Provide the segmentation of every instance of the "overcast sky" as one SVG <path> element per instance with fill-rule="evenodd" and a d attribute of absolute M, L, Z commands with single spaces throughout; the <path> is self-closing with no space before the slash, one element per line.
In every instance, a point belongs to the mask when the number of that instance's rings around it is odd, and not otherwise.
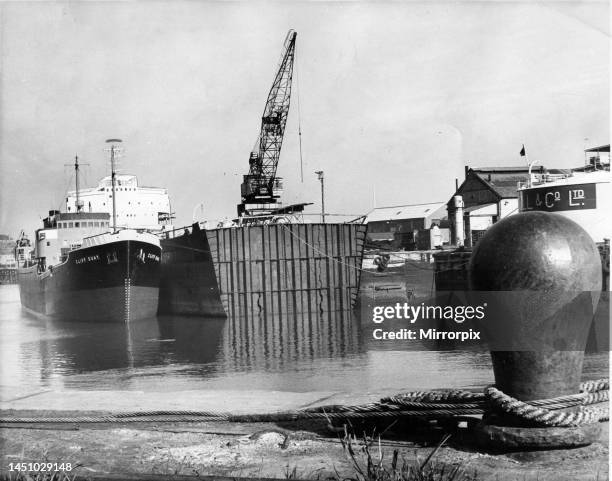
<path fill-rule="evenodd" d="M 320 191 L 314 170 L 325 170 L 327 212 L 361 214 L 377 206 L 447 201 L 454 191 L 454 179 L 463 175 L 463 166 L 522 166 L 519 150 L 524 142 L 530 158 L 552 167 L 568 167 L 582 164 L 584 147 L 609 143 L 609 8 L 607 2 L 552 2 L 548 3 L 482 2 L 248 2 L 143 1 L 139 2 L 0 2 L 0 232 L 15 236 L 22 227 L 30 234 L 49 209 L 58 208 L 72 182 L 69 164 L 76 154 L 87 164 L 83 179 L 88 187 L 109 172 L 104 140 L 113 137 L 124 139 L 123 172 L 137 174 L 142 185 L 167 187 L 179 225 L 190 223 L 195 205 L 204 202 L 203 220 L 235 215 L 242 175 L 248 171 L 248 156 L 259 132 L 260 118 L 288 29 L 298 32 L 292 101 L 278 173 L 285 178 L 285 202 L 315 202 L 309 212 L 319 212 Z M 304 182 L 300 182 L 298 138 L 298 91 L 301 112 Z"/>

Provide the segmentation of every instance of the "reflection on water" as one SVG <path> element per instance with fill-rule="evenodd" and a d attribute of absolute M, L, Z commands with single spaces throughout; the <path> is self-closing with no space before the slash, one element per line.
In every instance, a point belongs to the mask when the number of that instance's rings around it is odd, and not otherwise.
<path fill-rule="evenodd" d="M 493 380 L 488 353 L 455 350 L 446 352 L 408 351 L 398 344 L 389 345 L 371 340 L 369 323 L 348 312 L 302 315 L 270 319 L 207 319 L 195 317 L 165 316 L 129 324 L 69 323 L 35 317 L 21 310 L 17 286 L 0 286 L 0 387 L 87 389 L 125 389 L 149 391 L 207 389 L 266 389 L 284 391 L 328 391 L 363 392 L 379 389 L 401 389 L 483 386 Z M 608 354 L 587 355 L 585 373 L 589 378 L 608 376 Z"/>

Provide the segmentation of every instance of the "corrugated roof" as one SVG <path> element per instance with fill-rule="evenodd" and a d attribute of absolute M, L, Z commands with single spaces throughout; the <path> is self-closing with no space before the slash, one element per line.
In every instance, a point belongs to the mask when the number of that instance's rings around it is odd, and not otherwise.
<path fill-rule="evenodd" d="M 433 203 L 405 205 L 385 207 L 375 208 L 367 214 L 366 222 L 384 221 L 406 219 L 415 219 L 429 217 L 442 207 L 445 213 L 446 204 L 442 202 L 437 202 Z"/>
<path fill-rule="evenodd" d="M 610 144 L 606 145 L 605 145 L 588 149 L 585 150 L 585 152 L 610 152 Z"/>
<path fill-rule="evenodd" d="M 471 168 L 470 170 L 480 173 L 507 173 L 528 172 L 528 166 L 522 166 L 500 167 L 496 166 L 494 167 L 485 167 Z M 539 170 L 543 170 L 543 166 L 538 166 L 533 168 L 534 173 L 537 169 Z"/>
<path fill-rule="evenodd" d="M 495 179 L 489 180 L 483 176 L 478 173 L 474 171 L 474 174 L 494 192 L 501 198 L 518 198 L 517 186 L 518 180 L 527 180 L 527 176 L 523 177 L 513 177 L 505 179 Z"/>

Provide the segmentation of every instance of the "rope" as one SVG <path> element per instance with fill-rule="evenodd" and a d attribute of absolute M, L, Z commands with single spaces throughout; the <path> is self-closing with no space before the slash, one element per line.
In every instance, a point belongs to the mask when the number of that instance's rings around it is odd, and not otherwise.
<path fill-rule="evenodd" d="M 554 412 L 548 409 L 530 405 L 505 394 L 494 387 L 489 387 L 484 391 L 488 401 L 493 408 L 497 408 L 507 414 L 512 414 L 526 420 L 531 421 L 539 425 L 553 427 L 567 427 L 598 422 L 608 416 L 603 410 L 597 408 L 587 409 L 581 407 L 578 411 L 570 412 Z"/>
<path fill-rule="evenodd" d="M 276 224 L 279 225 L 288 232 L 292 236 L 322 256 L 330 260 L 339 264 L 344 265 L 348 267 L 357 271 L 364 272 L 370 272 L 364 269 L 347 263 L 339 260 L 318 249 L 314 246 L 303 239 L 299 236 L 295 234 L 283 224 Z"/>
<path fill-rule="evenodd" d="M 459 390 L 407 392 L 384 398 L 377 402 L 354 406 L 331 405 L 284 412 L 253 414 L 236 414 L 213 411 L 147 411 L 76 417 L 0 417 L 0 424 L 65 423 L 197 422 L 207 421 L 252 423 L 257 422 L 281 422 L 311 419 L 332 420 L 411 417 L 426 419 L 458 418 L 462 416 L 482 415 L 492 411 L 513 415 L 540 426 L 568 427 L 608 420 L 609 414 L 606 408 L 585 406 L 604 403 L 609 399 L 609 379 L 601 379 L 581 383 L 580 393 L 553 398 L 524 402 L 516 399 L 491 386 L 482 393 Z M 572 412 L 558 411 L 569 407 L 578 407 Z"/>
<path fill-rule="evenodd" d="M 361 412 L 357 411 L 335 412 L 321 412 L 295 411 L 255 414 L 228 414 L 220 413 L 216 415 L 205 415 L 193 414 L 187 415 L 161 414 L 157 412 L 137 413 L 123 413 L 119 415 L 76 417 L 0 417 L 0 424 L 62 423 L 104 423 L 159 422 L 179 422 L 216 421 L 249 423 L 264 422 L 280 422 L 313 419 L 327 420 L 332 419 L 358 419 L 388 417 L 424 417 L 435 418 L 452 417 L 458 415 L 474 415 L 481 414 L 481 409 L 465 409 L 461 410 L 437 409 L 425 413 L 412 411 L 373 411 Z"/>
<path fill-rule="evenodd" d="M 302 143 L 301 116 L 300 99 L 300 86 L 298 66 L 298 62 L 296 60 L 294 63 L 295 68 L 296 84 L 297 110 L 298 112 L 298 134 L 299 146 L 300 168 L 300 180 L 303 184 L 303 166 Z"/>

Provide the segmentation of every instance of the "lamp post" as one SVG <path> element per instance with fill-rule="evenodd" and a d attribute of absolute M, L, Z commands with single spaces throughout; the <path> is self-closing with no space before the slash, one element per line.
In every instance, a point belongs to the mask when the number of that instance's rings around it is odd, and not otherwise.
<path fill-rule="evenodd" d="M 325 223 L 325 214 L 324 193 L 324 173 L 321 169 L 320 171 L 315 171 L 315 172 L 318 176 L 318 180 L 320 180 L 321 184 L 321 202 L 322 206 L 321 209 L 322 209 L 321 213 L 322 223 Z"/>

